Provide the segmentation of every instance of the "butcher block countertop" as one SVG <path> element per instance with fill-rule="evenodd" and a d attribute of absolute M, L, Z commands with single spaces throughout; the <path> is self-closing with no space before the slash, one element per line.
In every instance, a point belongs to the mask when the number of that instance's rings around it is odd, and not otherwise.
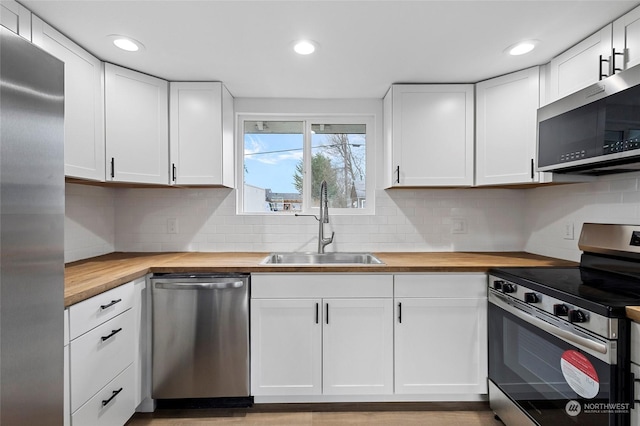
<path fill-rule="evenodd" d="M 291 265 L 287 266 L 259 264 L 269 253 L 227 252 L 183 252 L 181 253 L 113 253 L 67 264 L 65 268 L 65 307 L 69 306 L 150 273 L 177 273 L 256 272 L 288 272 L 387 273 L 452 272 L 485 272 L 495 267 L 575 266 L 577 263 L 521 252 L 414 252 L 374 253 L 385 265 Z"/>
<path fill-rule="evenodd" d="M 634 321 L 639 322 L 640 322 L 640 306 L 627 306 L 626 309 L 626 313 L 627 317 Z"/>

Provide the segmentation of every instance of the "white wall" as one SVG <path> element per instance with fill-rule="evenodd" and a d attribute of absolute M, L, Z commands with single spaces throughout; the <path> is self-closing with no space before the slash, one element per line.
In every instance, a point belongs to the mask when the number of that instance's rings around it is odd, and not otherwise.
<path fill-rule="evenodd" d="M 526 216 L 524 234 L 528 237 L 525 246 L 526 251 L 570 260 L 579 261 L 581 252 L 578 248 L 578 241 L 583 222 L 606 223 L 640 224 L 640 196 L 639 187 L 640 172 L 599 177 L 595 182 L 530 189 L 526 191 Z M 575 237 L 572 241 L 564 239 L 564 224 L 573 224 Z"/>
<path fill-rule="evenodd" d="M 73 184 L 66 184 L 65 219 L 65 263 L 113 252 L 115 248 L 115 189 Z"/>

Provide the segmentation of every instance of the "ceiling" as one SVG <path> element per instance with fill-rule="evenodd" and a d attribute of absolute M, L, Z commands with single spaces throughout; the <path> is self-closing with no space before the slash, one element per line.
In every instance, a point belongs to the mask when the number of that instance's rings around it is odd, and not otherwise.
<path fill-rule="evenodd" d="M 170 0 L 155 1 L 109 0 L 19 0 L 24 6 L 101 59 L 172 81 L 223 81 L 235 97 L 316 98 L 382 98 L 392 83 L 472 83 L 535 65 L 542 64 L 635 7 L 640 1 L 593 0 L 583 1 L 481 1 L 402 1 L 324 0 L 320 1 Z M 112 45 L 107 36 L 112 34 L 126 35 L 142 42 L 146 49 L 136 53 L 120 51 Z M 503 53 L 507 47 L 524 39 L 539 39 L 538 48 L 528 55 L 512 57 Z M 293 53 L 292 42 L 301 38 L 311 39 L 319 45 L 317 51 L 308 57 Z"/>

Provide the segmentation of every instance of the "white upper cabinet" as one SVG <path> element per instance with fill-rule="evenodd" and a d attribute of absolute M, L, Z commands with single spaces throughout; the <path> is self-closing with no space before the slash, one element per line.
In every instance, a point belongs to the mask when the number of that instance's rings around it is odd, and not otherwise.
<path fill-rule="evenodd" d="M 549 103 L 559 99 L 586 87 L 609 75 L 609 62 L 612 46 L 612 25 L 610 24 L 550 61 Z"/>
<path fill-rule="evenodd" d="M 31 29 L 31 12 L 25 7 L 13 0 L 0 0 L 0 24 L 17 34 L 30 41 L 32 40 Z"/>
<path fill-rule="evenodd" d="M 106 136 L 106 155 L 107 181 L 153 184 L 169 184 L 168 111 L 168 82 L 164 80 L 107 63 L 105 67 Z"/>
<path fill-rule="evenodd" d="M 535 169 L 537 120 L 536 115 L 539 104 L 539 67 L 528 69 L 481 82 L 476 85 L 476 185 L 496 185 L 530 183 L 538 181 L 538 174 Z"/>
<path fill-rule="evenodd" d="M 220 185 L 232 187 L 234 182 L 233 97 L 221 82 L 170 82 L 170 133 L 171 183 L 178 185 Z"/>
<path fill-rule="evenodd" d="M 103 73 L 102 62 L 34 15 L 33 20 L 33 43 L 65 63 L 65 175 L 70 177 L 101 181 L 105 180 L 105 162 Z"/>
<path fill-rule="evenodd" d="M 428 186 L 473 186 L 474 118 L 474 85 L 450 84 L 401 84 L 392 86 L 384 99 L 385 135 L 385 187 Z"/>
<path fill-rule="evenodd" d="M 640 6 L 613 22 L 613 36 L 612 67 L 615 71 L 627 69 L 636 65 L 640 64 Z"/>

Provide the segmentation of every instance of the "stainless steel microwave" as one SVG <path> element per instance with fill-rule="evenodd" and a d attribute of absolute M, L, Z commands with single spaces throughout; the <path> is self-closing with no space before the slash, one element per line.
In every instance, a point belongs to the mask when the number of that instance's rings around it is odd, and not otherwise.
<path fill-rule="evenodd" d="M 550 172 L 589 175 L 600 175 L 640 170 L 640 65 L 614 75 L 571 95 L 538 109 L 538 170 Z"/>

